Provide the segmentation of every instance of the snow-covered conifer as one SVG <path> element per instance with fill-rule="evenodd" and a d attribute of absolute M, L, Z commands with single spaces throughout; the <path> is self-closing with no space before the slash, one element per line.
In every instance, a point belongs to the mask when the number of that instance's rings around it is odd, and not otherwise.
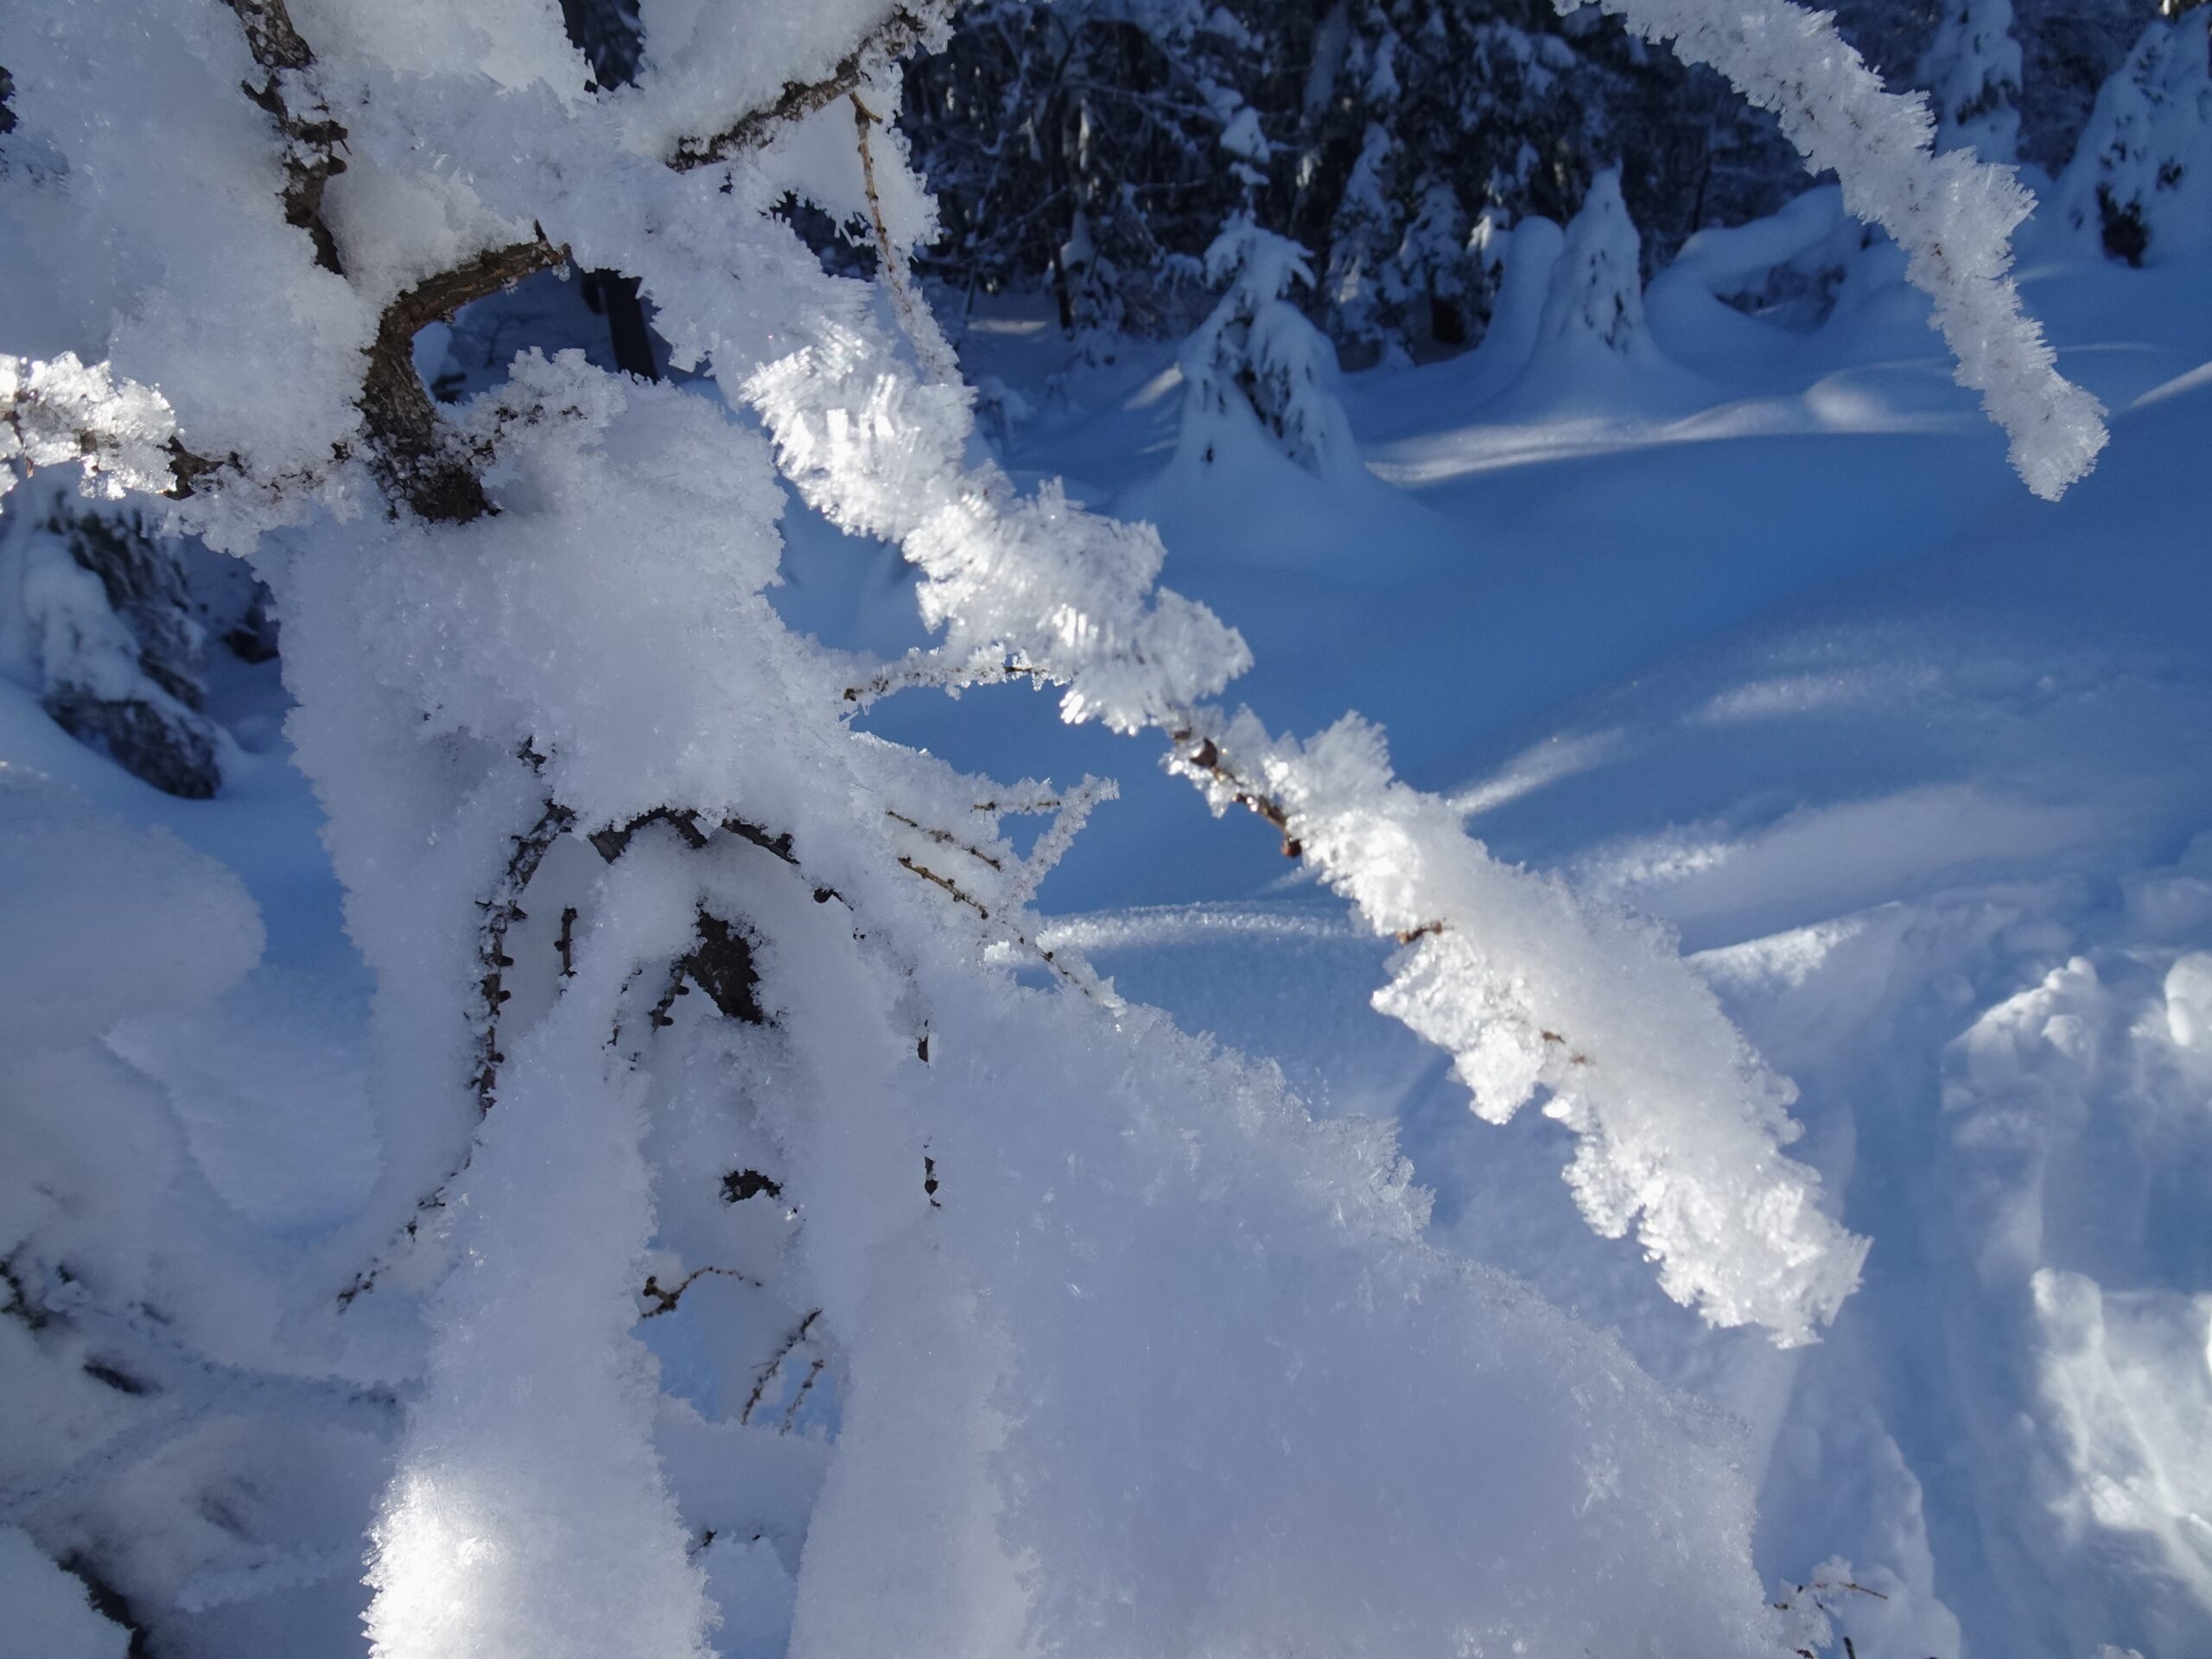
<path fill-rule="evenodd" d="M 2212 240 L 2212 14 L 2201 8 L 2174 17 L 2152 20 L 2126 60 L 2103 86 L 2074 161 L 2059 183 L 2057 207 L 2073 226 L 2098 238 L 2107 255 L 2135 266 L 2162 257 L 2173 250 Z"/>
<path fill-rule="evenodd" d="M 1344 411 L 1331 390 L 1337 365 L 1332 346 L 1288 297 L 1294 285 L 1312 285 L 1313 276 L 1305 250 L 1239 214 L 1226 226 L 1206 255 L 1209 280 L 1227 286 L 1216 308 L 1187 342 L 1180 357 L 1185 388 L 1178 454 L 1184 464 L 1204 467 L 1221 459 L 1219 449 L 1257 431 L 1300 466 L 1325 479 L 1357 474 L 1360 464 Z"/>
<path fill-rule="evenodd" d="M 2006 163 L 2015 159 L 2019 142 L 2022 51 L 2014 34 L 2012 0 L 1946 0 L 1935 39 L 1920 63 L 1919 79 L 1929 90 L 1936 117 L 1938 149 L 1971 145 L 1984 161 Z"/>
<path fill-rule="evenodd" d="M 1553 270 L 1541 326 L 1543 337 L 1548 340 L 1591 342 L 1620 357 L 1639 355 L 1646 349 L 1639 238 L 1620 193 L 1618 168 L 1608 168 L 1597 175 L 1583 207 L 1566 229 L 1565 245 Z"/>

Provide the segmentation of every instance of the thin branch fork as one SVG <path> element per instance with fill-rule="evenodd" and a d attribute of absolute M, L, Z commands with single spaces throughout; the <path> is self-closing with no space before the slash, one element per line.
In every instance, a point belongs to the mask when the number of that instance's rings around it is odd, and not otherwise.
<path fill-rule="evenodd" d="M 496 1103 L 498 1070 L 505 1057 L 499 1046 L 499 1008 L 512 995 L 503 988 L 503 970 L 515 964 L 504 948 L 511 925 L 526 918 L 519 900 L 552 845 L 573 826 L 575 814 L 559 802 L 548 801 L 532 828 L 512 841 L 509 859 L 493 895 L 480 903 L 486 916 L 479 948 L 480 1007 L 480 1011 L 479 1067 L 474 1084 L 480 1112 L 488 1113 Z"/>
<path fill-rule="evenodd" d="M 504 984 L 504 971 L 516 963 L 505 947 L 512 925 L 528 919 L 520 902 L 553 845 L 576 827 L 577 813 L 563 803 L 548 798 L 531 828 L 512 837 L 507 861 L 490 895 L 478 901 L 484 918 L 479 945 L 478 1064 L 474 1083 L 480 1113 L 487 1114 L 497 1103 L 499 1069 L 504 1061 L 499 1036 L 501 1008 L 512 995 Z M 677 997 L 688 993 L 687 976 L 699 984 L 720 1011 L 732 1018 L 760 1024 L 766 1019 L 756 998 L 750 941 L 742 931 L 702 911 L 692 949 L 670 961 L 664 994 L 646 1014 L 650 1030 L 673 1024 L 671 1012 Z M 638 830 L 652 822 L 667 822 L 695 849 L 709 844 L 696 813 L 663 807 L 588 837 L 609 864 L 620 858 Z M 474 1156 L 470 1155 L 416 1205 L 401 1236 L 415 1236 L 425 1217 L 445 1207 L 445 1192 Z M 723 827 L 794 863 L 788 836 L 771 837 L 756 827 L 732 818 Z M 386 1264 L 381 1257 L 358 1274 L 336 1299 L 341 1309 L 376 1285 Z M 575 910 L 565 907 L 558 942 L 564 980 L 574 975 Z M 545 760 L 526 743 L 519 757 L 541 770 Z M 622 1033 L 619 1020 L 612 1041 L 619 1047 Z"/>
<path fill-rule="evenodd" d="M 929 837 L 938 843 L 949 846 L 966 854 L 995 871 L 1004 872 L 1003 863 L 998 857 L 961 840 L 948 831 L 925 824 L 893 809 L 885 809 L 885 817 Z"/>
<path fill-rule="evenodd" d="M 1088 998 L 1113 1004 L 1114 999 L 1092 982 L 1087 974 L 1077 972 L 1058 960 L 1054 951 L 1038 944 L 1012 921 L 1003 917 L 994 924 L 992 910 L 945 876 L 902 854 L 896 861 L 905 869 L 943 890 L 953 901 L 974 912 L 981 921 L 992 924 L 995 931 L 1038 959 L 1065 983 Z"/>
<path fill-rule="evenodd" d="M 877 182 L 869 129 L 886 123 L 863 102 L 856 90 L 848 94 L 855 113 L 858 153 L 877 252 L 880 274 L 922 368 L 931 378 L 943 382 L 958 381 L 958 367 L 920 296 L 915 292 L 907 263 L 891 236 Z"/>
<path fill-rule="evenodd" d="M 466 524 L 493 512 L 471 458 L 461 451 L 413 370 L 412 345 L 421 328 L 568 257 L 541 232 L 532 241 L 486 251 L 452 270 L 435 274 L 392 299 L 381 314 L 358 399 L 368 441 L 371 471 L 391 501 L 431 522 Z M 287 99 L 288 80 L 299 83 L 314 69 L 314 54 L 289 16 L 286 0 L 229 0 L 264 81 L 242 90 L 276 122 L 286 142 L 284 206 L 286 220 L 310 236 L 318 265 L 343 275 L 336 243 L 321 209 L 327 180 L 344 168 L 345 130 L 319 102 L 312 111 L 296 110 Z M 766 143 L 777 129 L 853 93 L 870 73 L 912 49 L 929 34 L 937 8 L 922 0 L 896 7 L 818 82 L 786 84 L 776 99 L 705 140 L 683 139 L 666 161 L 679 171 L 711 164 Z M 172 496 L 186 497 L 226 462 L 195 454 L 178 443 L 172 445 Z M 867 124 L 874 119 L 855 98 L 864 167 L 880 243 L 889 246 L 867 143 Z M 907 313 L 915 303 L 899 271 L 886 266 L 895 299 Z"/>
<path fill-rule="evenodd" d="M 685 1292 L 700 1278 L 709 1275 L 728 1276 L 754 1288 L 762 1287 L 759 1280 L 737 1269 L 711 1265 L 695 1268 L 673 1287 L 661 1287 L 656 1275 L 649 1274 L 639 1293 L 641 1297 L 656 1304 L 642 1315 L 641 1319 L 651 1319 L 675 1311 Z"/>
<path fill-rule="evenodd" d="M 391 501 L 432 522 L 467 523 L 493 510 L 472 466 L 440 417 L 412 365 L 413 340 L 423 326 L 566 260 L 566 249 L 554 247 L 541 232 L 531 242 L 486 251 L 451 270 L 435 274 L 393 298 L 382 311 L 357 400 L 368 440 L 371 470 Z M 327 180 L 346 167 L 338 152 L 347 135 L 323 105 L 304 113 L 288 102 L 287 92 L 312 72 L 315 54 L 289 17 L 286 0 L 228 0 L 264 81 L 241 90 L 274 120 L 286 142 L 286 184 L 281 194 L 287 221 L 310 236 L 318 265 L 342 276 L 336 243 L 321 209 Z M 201 480 L 224 464 L 176 445 L 172 445 L 173 496 L 190 496 Z"/>
<path fill-rule="evenodd" d="M 768 1387 L 780 1370 L 785 1360 L 806 1340 L 822 1310 L 817 1308 L 807 1313 L 794 1329 L 787 1335 L 777 1351 L 756 1373 L 756 1380 L 741 1411 L 739 1420 L 741 1424 L 749 1423 L 752 1414 L 761 1403 Z M 822 1363 L 817 1360 L 804 1387 L 810 1387 L 822 1368 Z"/>

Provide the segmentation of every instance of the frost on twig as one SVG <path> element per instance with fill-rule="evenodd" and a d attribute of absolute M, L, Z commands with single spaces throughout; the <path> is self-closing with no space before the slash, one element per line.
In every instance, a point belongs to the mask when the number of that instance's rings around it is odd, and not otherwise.
<path fill-rule="evenodd" d="M 1798 1132 L 1785 1113 L 1795 1090 L 1764 1067 L 1658 929 L 1578 900 L 1562 884 L 1500 865 L 1464 832 L 1447 803 L 1409 788 L 1393 777 L 1379 731 L 1351 717 L 1306 745 L 1273 739 L 1249 713 L 1179 731 L 1170 766 L 1198 783 L 1217 810 L 1245 805 L 1281 831 L 1286 854 L 1306 858 L 1376 933 L 1406 944 L 1374 1004 L 1450 1054 L 1480 1116 L 1502 1124 L 1533 1096 L 1580 1138 L 1567 1179 L 1592 1230 L 1612 1237 L 1634 1229 L 1668 1294 L 1719 1325 L 1763 1324 L 1785 1345 L 1808 1340 L 1855 1287 L 1866 1243 L 1845 1232 L 1821 1208 L 1819 1176 L 1781 1151 Z"/>
<path fill-rule="evenodd" d="M 1879 77 L 1837 33 L 1833 15 L 1777 0 L 1715 8 L 1699 0 L 1596 0 L 1644 39 L 1665 42 L 1684 60 L 1719 69 L 1751 104 L 1772 111 L 1813 172 L 1834 171 L 1853 214 L 1881 226 L 1908 255 L 1907 277 L 1934 301 L 1933 320 L 1956 360 L 1959 382 L 1981 394 L 1985 410 L 2010 435 L 2012 463 L 2034 493 L 2054 501 L 2089 471 L 2107 440 L 2101 404 L 2061 375 L 2039 324 L 2024 314 L 2011 271 L 2010 235 L 2035 206 L 2010 168 L 1982 163 L 1969 149 L 1934 153 L 1936 127 L 1923 95 L 1886 92 Z M 1582 0 L 1556 0 L 1564 13 Z"/>
<path fill-rule="evenodd" d="M 156 389 L 115 378 L 105 363 L 86 365 L 69 352 L 43 362 L 0 354 L 0 463 L 10 463 L 0 481 L 0 494 L 13 486 L 16 470 L 82 462 L 91 492 L 115 500 L 133 491 L 160 493 L 170 487 L 175 418 L 169 405 Z"/>
<path fill-rule="evenodd" d="M 1245 641 L 1204 606 L 1155 584 L 1166 551 L 1152 526 L 1121 523 L 1076 507 L 1056 483 L 1021 498 L 996 466 L 963 464 L 973 414 L 964 388 L 920 384 L 899 369 L 880 338 L 825 321 L 817 343 L 759 371 L 744 389 L 771 428 L 783 470 L 811 505 L 847 531 L 893 540 L 924 573 L 918 595 L 925 622 L 946 628 L 945 657 L 967 662 L 998 651 L 1064 688 L 1063 715 L 1128 733 L 1173 719 L 1178 710 L 1222 689 L 1251 664 Z"/>
<path fill-rule="evenodd" d="M 845 688 L 842 701 L 860 709 L 880 699 L 907 690 L 935 688 L 956 696 L 963 690 L 979 685 L 1001 684 L 1024 678 L 1035 681 L 1043 677 L 1040 671 L 1027 664 L 1008 662 L 1003 652 L 985 652 L 963 659 L 942 651 L 913 650 L 899 660 L 884 664 L 866 678 Z"/>
<path fill-rule="evenodd" d="M 495 891 L 480 903 L 484 918 L 478 950 L 480 968 L 478 1022 L 479 1068 L 473 1083 L 480 1111 L 489 1112 L 496 1103 L 499 1068 L 505 1057 L 499 1050 L 499 1011 L 511 995 L 504 987 L 504 969 L 515 965 L 505 951 L 508 931 L 514 923 L 526 918 L 519 900 L 551 847 L 574 824 L 575 814 L 561 803 L 547 801 L 536 824 L 510 842 L 510 855 Z"/>
<path fill-rule="evenodd" d="M 1108 1007 L 1122 1005 L 1109 984 L 1067 945 L 1049 946 L 1039 942 L 1037 918 L 1027 908 L 1046 876 L 1056 866 L 1097 805 L 1119 795 L 1114 781 L 1086 776 L 1076 788 L 1063 792 L 1030 779 L 995 791 L 994 798 L 969 809 L 978 818 L 1053 814 L 1025 859 L 996 836 L 995 823 L 985 822 L 980 833 L 964 833 L 931 823 L 897 809 L 886 808 L 897 865 L 935 888 L 975 919 L 986 950 L 1008 950 L 1041 964 L 1065 986 Z"/>
<path fill-rule="evenodd" d="M 893 304 L 927 379 L 947 384 L 958 384 L 961 376 L 957 358 L 925 302 L 914 285 L 905 252 L 898 246 L 889 228 L 878 183 L 870 128 L 884 124 L 883 118 L 868 107 L 856 91 L 849 95 L 855 119 L 857 148 L 881 278 L 892 298 Z"/>

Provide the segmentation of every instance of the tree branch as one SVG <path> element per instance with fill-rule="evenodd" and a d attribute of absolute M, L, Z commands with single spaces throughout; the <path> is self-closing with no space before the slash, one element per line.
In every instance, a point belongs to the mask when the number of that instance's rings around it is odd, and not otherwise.
<path fill-rule="evenodd" d="M 1002 910 L 995 922 L 991 908 L 943 874 L 902 854 L 895 860 L 900 867 L 944 892 L 954 902 L 969 910 L 1013 944 L 1033 955 L 1065 983 L 1091 1000 L 1118 1007 L 1118 1001 L 1086 970 L 1078 970 L 1062 961 L 1053 950 L 1040 945 L 1019 926 L 1009 913 Z"/>
<path fill-rule="evenodd" d="M 285 0 L 228 0 L 241 23 L 251 54 L 266 76 L 261 87 L 245 85 L 246 95 L 273 118 L 285 138 L 287 183 L 282 195 L 287 223 L 307 232 L 315 244 L 316 264 L 334 273 L 343 275 L 334 237 L 321 214 L 322 196 L 328 178 L 346 167 L 337 153 L 348 135 L 318 98 L 312 112 L 295 112 L 284 96 L 283 77 L 306 74 L 312 67 L 314 56 L 289 18 Z"/>
<path fill-rule="evenodd" d="M 756 1373 L 756 1381 L 741 1411 L 739 1420 L 741 1424 L 748 1423 L 753 1412 L 761 1404 L 766 1390 L 779 1371 L 785 1360 L 807 1338 L 815 1322 L 820 1318 L 822 1310 L 816 1308 L 807 1313 L 794 1329 L 787 1335 L 777 1351 Z"/>
<path fill-rule="evenodd" d="M 575 813 L 561 803 L 549 801 L 531 830 L 512 839 L 509 860 L 493 896 L 480 902 L 486 918 L 479 945 L 480 1007 L 480 1060 L 474 1084 L 480 1111 L 488 1113 L 496 1103 L 498 1069 L 505 1058 L 499 1046 L 499 1009 L 511 995 L 503 988 L 503 969 L 514 963 L 504 949 L 511 925 L 526 918 L 519 901 L 551 846 L 575 823 Z"/>
<path fill-rule="evenodd" d="M 371 442 L 371 467 L 390 499 L 431 522 L 467 523 L 493 511 L 469 459 L 461 452 L 415 370 L 412 352 L 415 337 L 429 322 L 448 319 L 463 306 L 514 285 L 529 276 L 566 262 L 567 249 L 553 245 L 541 232 L 535 240 L 485 251 L 461 265 L 431 276 L 392 299 L 380 317 L 359 403 Z"/>
<path fill-rule="evenodd" d="M 926 36 L 933 20 L 922 10 L 901 3 L 869 32 L 835 67 L 828 77 L 810 83 L 787 82 L 773 102 L 748 112 L 711 137 L 683 138 L 666 159 L 670 166 L 682 172 L 728 161 L 736 155 L 765 145 L 779 126 L 804 118 L 852 92 L 872 71 L 904 55 Z"/>
<path fill-rule="evenodd" d="M 1301 859 L 1305 851 L 1302 841 L 1291 831 L 1289 811 L 1278 798 L 1266 793 L 1241 774 L 1214 739 L 1205 738 L 1186 754 L 1181 750 L 1193 741 L 1194 734 L 1186 728 L 1170 733 L 1170 741 L 1178 747 L 1174 760 L 1177 770 L 1204 775 L 1222 784 L 1233 791 L 1235 800 L 1274 827 L 1282 836 L 1282 853 L 1286 858 Z M 1440 918 L 1396 933 L 1399 944 L 1410 945 L 1428 936 L 1446 932 L 1447 924 Z M 1564 1041 L 1548 1031 L 1542 1034 L 1548 1041 Z M 1573 1063 L 1587 1064 L 1579 1054 Z"/>
<path fill-rule="evenodd" d="M 694 1269 L 673 1287 L 662 1287 L 655 1274 L 649 1274 L 639 1293 L 641 1297 L 656 1304 L 641 1315 L 641 1319 L 650 1319 L 676 1311 L 685 1292 L 701 1277 L 709 1275 L 730 1276 L 753 1288 L 761 1288 L 760 1281 L 735 1268 L 709 1265 Z"/>
<path fill-rule="evenodd" d="M 470 460 L 461 454 L 413 368 L 412 346 L 422 327 L 567 258 L 539 232 L 534 241 L 483 251 L 458 267 L 434 275 L 394 298 L 381 313 L 358 402 L 367 433 L 371 469 L 389 499 L 432 522 L 467 523 L 493 511 Z M 281 194 L 287 222 L 308 232 L 319 265 L 343 276 L 335 239 L 321 212 L 328 178 L 346 168 L 339 152 L 347 135 L 318 97 L 307 110 L 296 108 L 289 92 L 310 94 L 314 54 L 290 19 L 286 0 L 226 0 L 239 21 L 250 52 L 264 77 L 259 87 L 245 82 L 241 89 L 275 121 L 285 141 L 285 186 Z M 200 480 L 222 465 L 173 444 L 170 495 L 189 497 Z"/>

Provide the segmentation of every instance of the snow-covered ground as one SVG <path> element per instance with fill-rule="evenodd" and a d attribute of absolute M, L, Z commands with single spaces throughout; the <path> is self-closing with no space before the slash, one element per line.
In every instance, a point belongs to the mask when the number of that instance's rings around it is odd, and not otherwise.
<path fill-rule="evenodd" d="M 1388 953 L 1279 861 L 1264 825 L 1209 822 L 1188 792 L 1020 690 L 972 693 L 959 714 L 893 704 L 883 725 L 1001 772 L 1117 772 L 1123 784 L 1046 890 L 1058 930 L 1130 994 L 1283 1069 L 1321 1110 L 1395 1120 L 1451 1246 L 1524 1275 L 1555 1301 L 1622 1333 L 1646 1367 L 1739 1414 L 1751 1435 L 1767 1576 L 1796 1581 L 1840 1554 L 1870 1592 L 1834 1597 L 1861 1656 L 2088 1656 L 2107 1643 L 2172 1656 L 2212 1651 L 2212 310 L 2202 264 L 2133 272 L 2030 240 L 2023 287 L 2074 375 L 2114 412 L 2100 471 L 2056 507 L 2027 497 L 1924 324 L 1925 304 L 1875 271 L 1821 328 L 1801 333 L 1725 309 L 1688 276 L 1662 279 L 1649 301 L 1656 352 L 1637 362 L 1504 364 L 1492 352 L 1352 379 L 1343 392 L 1374 482 L 1338 488 L 1256 452 L 1204 488 L 1160 469 L 1173 447 L 1179 379 L 1166 349 L 1064 371 L 1065 346 L 1017 315 L 972 326 L 963 352 L 1033 405 L 1007 446 L 1013 466 L 1066 476 L 1084 499 L 1162 526 L 1171 582 L 1238 623 L 1259 663 L 1237 690 L 1275 722 L 1310 730 L 1349 707 L 1382 722 L 1404 775 L 1453 798 L 1492 849 L 1668 922 L 1760 1052 L 1797 1082 L 1807 1155 L 1873 1244 L 1864 1285 L 1821 1345 L 1780 1354 L 1756 1335 L 1714 1332 L 1658 1294 L 1633 1245 L 1592 1237 L 1558 1178 L 1570 1138 L 1533 1114 L 1501 1130 L 1473 1117 L 1445 1058 L 1366 1006 Z M 791 612 L 888 646 L 904 638 L 894 579 L 829 547 L 795 561 Z M 869 602 L 845 614 L 829 596 L 855 578 Z"/>
<path fill-rule="evenodd" d="M 1808 330 L 1722 306 L 1695 251 L 1651 289 L 1641 350 L 1593 353 L 1502 324 L 1477 353 L 1340 386 L 1366 474 L 1325 482 L 1268 449 L 1226 452 L 1202 479 L 1174 463 L 1181 383 L 1173 347 L 1137 344 L 1074 365 L 1065 341 L 1015 308 L 978 315 L 958 340 L 966 370 L 1007 390 L 1003 459 L 1020 479 L 1060 474 L 1084 503 L 1160 525 L 1170 582 L 1240 627 L 1259 664 L 1235 690 L 1278 728 L 1311 732 L 1351 708 L 1382 724 L 1403 776 L 1451 798 L 1492 850 L 1669 924 L 1755 1046 L 1799 1087 L 1800 1146 L 1872 1249 L 1862 1287 L 1819 1345 L 1779 1351 L 1757 1332 L 1714 1331 L 1661 1294 L 1633 1243 L 1594 1237 L 1560 1178 L 1571 1137 L 1533 1111 L 1499 1128 L 1476 1118 L 1443 1055 L 1368 1007 L 1388 953 L 1278 855 L 1274 833 L 1242 814 L 1219 823 L 1138 743 L 1059 722 L 1054 699 L 1015 687 L 881 704 L 874 728 L 1001 778 L 1114 774 L 1122 781 L 1044 889 L 1052 932 L 1185 1027 L 1276 1065 L 1319 1113 L 1391 1122 L 1434 1204 L 1435 1242 L 1527 1279 L 1553 1302 L 1619 1335 L 1646 1369 L 1740 1419 L 1760 1506 L 1758 1564 L 1777 1584 L 1848 1560 L 1853 1586 L 1823 1592 L 1864 1659 L 2088 1659 L 2105 1643 L 2165 1659 L 2212 1653 L 2212 264 L 2125 270 L 2031 229 L 2023 286 L 2072 374 L 2112 410 L 2112 443 L 2095 474 L 2054 506 L 2028 496 L 1883 249 L 1860 257 L 1831 318 Z M 267 932 L 261 963 L 211 1007 L 156 995 L 107 1045 L 174 1107 L 187 1203 L 222 1212 L 226 1255 L 194 1294 L 232 1298 L 237 1365 L 257 1363 L 253 1286 L 345 1255 L 378 1158 L 359 1102 L 368 982 L 346 939 L 311 796 L 286 761 L 273 667 L 219 683 L 209 710 L 239 741 L 213 802 L 162 797 L 70 741 L 19 687 L 0 679 L 0 770 L 54 779 L 138 827 L 148 911 L 170 926 L 243 926 L 244 904 L 189 893 L 162 912 L 171 835 L 233 870 Z M 923 638 L 898 557 L 793 510 L 779 608 L 834 642 L 893 652 Z M 276 1586 L 321 1599 L 319 1629 L 344 1630 L 360 1599 L 351 1559 L 321 1541 L 238 1575 L 186 1582 L 219 1651 L 224 1608 Z M 0 831 L 61 875 L 106 832 L 5 816 Z M 18 1509 L 116 1466 L 113 1447 L 18 1487 Z M 365 1524 L 337 1491 L 298 1531 L 321 1541 Z M 64 909 L 42 949 L 91 951 Z M 377 1454 L 363 1436 L 359 1492 L 373 1495 Z"/>

